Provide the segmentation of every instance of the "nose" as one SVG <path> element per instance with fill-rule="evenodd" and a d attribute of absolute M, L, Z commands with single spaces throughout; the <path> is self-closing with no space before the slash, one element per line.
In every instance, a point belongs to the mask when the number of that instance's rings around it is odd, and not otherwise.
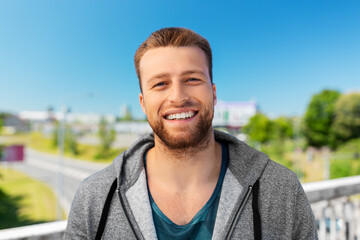
<path fill-rule="evenodd" d="M 184 86 L 180 83 L 173 83 L 169 92 L 169 96 L 168 98 L 169 102 L 174 103 L 182 103 L 187 101 L 189 97 L 187 91 L 186 92 L 186 87 Z"/>

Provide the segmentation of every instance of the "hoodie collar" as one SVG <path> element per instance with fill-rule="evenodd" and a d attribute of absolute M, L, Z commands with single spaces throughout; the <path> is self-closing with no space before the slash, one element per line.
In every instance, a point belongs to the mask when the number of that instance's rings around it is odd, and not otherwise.
<path fill-rule="evenodd" d="M 256 180 L 260 177 L 269 159 L 267 155 L 252 148 L 235 137 L 226 133 L 220 131 L 214 130 L 215 141 L 224 142 L 228 144 L 229 152 L 229 169 L 233 174 L 242 187 L 246 187 L 245 186 L 254 184 Z M 115 168 L 120 180 L 118 184 L 122 184 L 126 190 L 133 185 L 138 178 L 141 172 L 144 168 L 143 158 L 146 151 L 154 146 L 154 137 L 153 132 L 145 135 L 132 144 L 125 152 L 114 160 Z"/>
<path fill-rule="evenodd" d="M 214 131 L 216 141 L 224 141 L 228 143 L 229 153 L 229 159 L 230 159 L 228 168 L 233 174 L 242 187 L 253 185 L 256 181 L 261 175 L 267 164 L 270 158 L 265 154 L 250 147 L 246 144 L 235 137 L 226 133 L 219 131 Z"/>

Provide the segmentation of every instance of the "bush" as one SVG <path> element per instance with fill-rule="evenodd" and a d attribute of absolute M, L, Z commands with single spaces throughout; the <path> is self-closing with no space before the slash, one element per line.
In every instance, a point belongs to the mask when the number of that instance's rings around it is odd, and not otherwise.
<path fill-rule="evenodd" d="M 277 162 L 282 165 L 290 169 L 292 169 L 292 160 L 287 153 L 292 152 L 289 148 L 292 143 L 289 141 L 272 141 L 268 143 L 263 145 L 262 146 L 262 151 L 269 156 L 272 160 Z"/>
<path fill-rule="evenodd" d="M 340 160 L 332 160 L 330 166 L 330 177 L 331 179 L 335 178 L 339 178 L 358 175 L 360 174 L 360 163 L 358 160 L 352 159 L 342 159 Z"/>
<path fill-rule="evenodd" d="M 337 152 L 355 153 L 360 153 L 360 138 L 358 138 L 349 141 L 339 146 Z"/>
<path fill-rule="evenodd" d="M 101 141 L 98 152 L 95 157 L 95 159 L 98 159 L 107 158 L 115 154 L 111 147 L 116 137 L 116 131 L 110 127 L 105 118 L 102 118 L 99 124 L 99 128 L 98 135 Z"/>

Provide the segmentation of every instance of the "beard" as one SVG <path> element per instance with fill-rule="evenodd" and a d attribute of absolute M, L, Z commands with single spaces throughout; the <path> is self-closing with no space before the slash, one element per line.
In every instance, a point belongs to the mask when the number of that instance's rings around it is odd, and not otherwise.
<path fill-rule="evenodd" d="M 194 127 L 182 127 L 178 129 L 176 134 L 173 134 L 166 129 L 162 120 L 162 119 L 157 120 L 153 121 L 148 120 L 149 123 L 154 132 L 165 146 L 173 150 L 181 150 L 185 149 L 198 148 L 202 146 L 206 146 L 210 139 L 212 132 L 212 122 L 214 111 L 213 106 L 209 107 L 204 106 L 203 111 L 196 113 L 201 115 L 199 116 L 199 120 Z M 193 103 L 185 103 L 183 107 L 195 106 Z"/>

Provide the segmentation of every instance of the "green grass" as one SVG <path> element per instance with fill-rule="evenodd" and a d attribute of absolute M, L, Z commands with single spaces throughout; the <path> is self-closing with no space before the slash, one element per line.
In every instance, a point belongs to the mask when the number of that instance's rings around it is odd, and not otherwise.
<path fill-rule="evenodd" d="M 58 149 L 53 143 L 51 138 L 47 138 L 42 134 L 38 132 L 34 132 L 27 134 L 18 134 L 4 137 L 6 138 L 6 145 L 17 144 L 23 144 L 35 150 L 52 154 L 59 154 Z M 125 148 L 115 149 L 111 149 L 109 154 L 104 158 L 97 158 L 99 147 L 97 146 L 82 144 L 78 143 L 78 148 L 79 154 L 75 155 L 69 151 L 65 151 L 64 156 L 86 161 L 95 162 L 109 163 L 113 161 L 113 159 L 121 153 L 127 149 Z"/>
<path fill-rule="evenodd" d="M 356 138 L 358 139 L 353 139 L 343 144 L 338 147 L 336 153 L 333 153 L 330 168 L 330 178 L 337 178 L 358 175 L 360 175 L 360 138 Z"/>
<path fill-rule="evenodd" d="M 54 194 L 51 189 L 41 182 L 31 178 L 26 175 L 8 168 L 0 167 L 0 229 L 22 226 L 45 222 L 54 221 L 56 217 L 56 199 Z"/>
<path fill-rule="evenodd" d="M 29 134 L 27 144 L 28 142 L 28 146 L 36 150 L 53 154 L 58 154 L 58 152 L 57 148 L 53 146 L 52 140 L 49 138 L 44 137 L 44 135 L 38 132 L 33 132 Z"/>

